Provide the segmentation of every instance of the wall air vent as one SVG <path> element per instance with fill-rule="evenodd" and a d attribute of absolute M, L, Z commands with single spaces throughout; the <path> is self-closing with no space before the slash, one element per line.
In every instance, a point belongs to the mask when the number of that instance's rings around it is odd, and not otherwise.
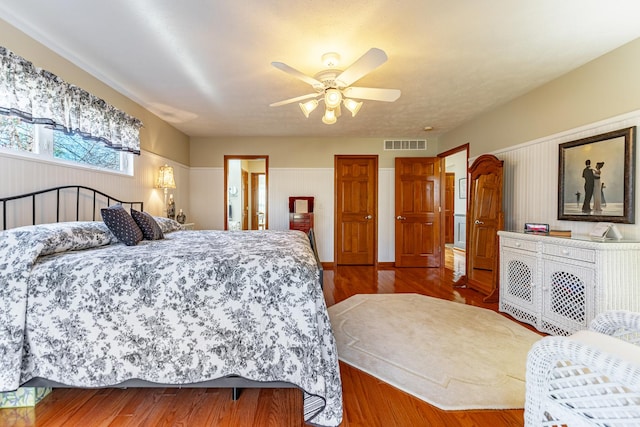
<path fill-rule="evenodd" d="M 384 140 L 384 150 L 427 150 L 427 140 Z"/>

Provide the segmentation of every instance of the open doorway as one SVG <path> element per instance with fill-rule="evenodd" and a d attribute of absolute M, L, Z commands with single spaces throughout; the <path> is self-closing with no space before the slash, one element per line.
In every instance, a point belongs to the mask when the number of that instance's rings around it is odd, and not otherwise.
<path fill-rule="evenodd" d="M 437 155 L 443 162 L 442 181 L 446 183 L 442 187 L 443 224 L 442 231 L 442 248 L 441 252 L 444 256 L 443 265 L 454 272 L 454 277 L 465 275 L 466 231 L 467 201 L 467 184 L 468 154 L 469 144 L 465 144 Z"/>
<path fill-rule="evenodd" d="M 268 155 L 240 155 L 236 156 L 224 155 L 225 175 L 224 183 L 225 193 L 225 230 L 249 230 L 268 229 Z"/>

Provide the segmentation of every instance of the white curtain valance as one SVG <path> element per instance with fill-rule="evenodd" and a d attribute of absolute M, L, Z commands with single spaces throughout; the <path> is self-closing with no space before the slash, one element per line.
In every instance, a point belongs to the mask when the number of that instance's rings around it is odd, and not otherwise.
<path fill-rule="evenodd" d="M 139 130 L 142 125 L 141 121 L 112 106 L 101 99 L 74 85 L 67 83 L 53 73 L 34 66 L 33 64 L 4 47 L 0 47 L 0 114 L 14 115 L 30 123 L 43 124 L 68 133 L 76 133 L 87 139 L 97 140 L 114 149 L 140 154 Z"/>

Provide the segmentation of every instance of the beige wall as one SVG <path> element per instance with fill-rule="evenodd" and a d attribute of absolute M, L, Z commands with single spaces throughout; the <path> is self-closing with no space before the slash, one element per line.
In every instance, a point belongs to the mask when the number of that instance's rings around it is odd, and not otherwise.
<path fill-rule="evenodd" d="M 522 143 L 640 109 L 640 38 L 601 57 L 502 106 L 481 115 L 452 131 L 441 136 L 439 140 L 439 151 L 441 152 L 464 143 L 470 143 L 470 157 Z"/>
<path fill-rule="evenodd" d="M 394 168 L 394 157 L 410 157 L 433 156 L 437 154 L 437 141 L 433 139 L 427 139 L 427 150 L 421 151 L 384 151 L 383 146 L 384 138 L 299 138 L 257 137 L 215 138 L 193 137 L 191 141 L 191 155 L 190 164 L 194 167 L 223 167 L 224 155 L 269 155 L 269 168 L 285 168 L 289 167 L 302 168 L 317 168 L 334 167 L 334 154 L 356 154 L 360 155 L 371 154 L 379 154 L 379 168 Z"/>
<path fill-rule="evenodd" d="M 140 131 L 141 149 L 142 149 L 189 166 L 189 137 L 168 124 L 135 102 L 110 87 L 28 36 L 5 21 L 0 20 L 0 39 L 3 46 L 32 62 L 37 66 L 52 72 L 67 82 L 74 84 L 103 99 L 116 107 L 141 120 L 145 126 Z"/>

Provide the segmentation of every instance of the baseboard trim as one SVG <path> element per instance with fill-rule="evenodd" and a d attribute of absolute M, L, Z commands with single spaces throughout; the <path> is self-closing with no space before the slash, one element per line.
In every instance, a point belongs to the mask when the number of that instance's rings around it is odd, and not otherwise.
<path fill-rule="evenodd" d="M 379 262 L 378 264 L 378 268 L 381 269 L 391 269 L 395 267 L 395 262 Z"/>
<path fill-rule="evenodd" d="M 379 269 L 390 269 L 395 268 L 395 263 L 393 262 L 380 262 L 375 266 Z M 332 270 L 335 268 L 335 264 L 332 262 L 321 262 L 323 269 L 328 270 Z"/>

